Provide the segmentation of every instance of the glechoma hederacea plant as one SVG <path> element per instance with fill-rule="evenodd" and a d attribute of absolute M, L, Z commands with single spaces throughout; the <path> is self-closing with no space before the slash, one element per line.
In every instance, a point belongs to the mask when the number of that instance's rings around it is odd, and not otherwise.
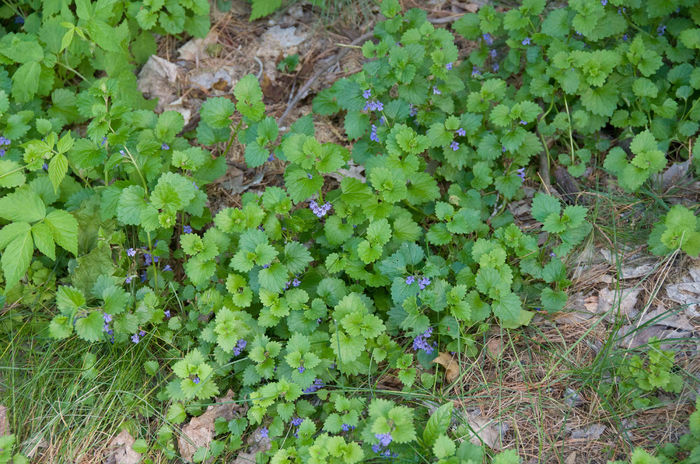
<path fill-rule="evenodd" d="M 183 133 L 184 119 L 174 111 L 157 115 L 136 90 L 133 69 L 156 50 L 152 32 L 206 34 L 208 2 L 78 2 L 74 11 L 67 2 L 26 2 L 16 8 L 2 7 L 0 17 L 7 19 L 0 42 L 0 245 L 5 304 L 56 301 L 48 332 L 55 338 L 75 337 L 108 347 L 158 342 L 172 372 L 158 399 L 170 403 L 169 421 L 184 422 L 185 406 L 232 389 L 248 411 L 227 425 L 231 446 L 253 430 L 273 439 L 269 462 L 360 462 L 379 455 L 453 463 L 482 462 L 482 450 L 451 429 L 452 403 L 447 401 L 427 418 L 424 407 L 387 392 L 359 394 L 352 389 L 390 373 L 398 377 L 406 394 L 449 386 L 432 362 L 439 352 L 453 352 L 456 358 L 475 354 L 477 338 L 495 324 L 511 330 L 528 324 L 536 311 L 557 312 L 566 305 L 567 257 L 591 232 L 586 208 L 540 192 L 532 198 L 531 213 L 539 227 L 521 230 L 506 206 L 525 197 L 523 181 L 535 177 L 539 156 L 566 166 L 572 176 L 582 176 L 591 160 L 600 159 L 624 190 L 635 191 L 667 166 L 667 153 L 687 159 L 690 139 L 698 131 L 700 72 L 693 65 L 700 44 L 698 1 L 580 0 L 549 10 L 544 0 L 530 0 L 504 14 L 487 5 L 455 22 L 453 31 L 480 44 L 468 57 L 461 56 L 450 31 L 432 25 L 420 9 L 401 14 L 397 0 L 384 0 L 374 39 L 361 47 L 367 60 L 362 71 L 321 92 L 312 102 L 315 115 L 342 115 L 349 146 L 318 142 L 310 114 L 283 131 L 266 111 L 258 80 L 250 74 L 236 84 L 232 98 L 217 97 L 204 102 L 197 131 Z M 275 158 L 285 161 L 284 185 L 242 195 L 242 206 L 212 211 L 205 187 L 225 173 L 225 159 L 201 147 L 244 145 L 246 165 L 254 169 Z M 655 253 L 700 252 L 698 221 L 692 210 L 677 205 L 660 221 L 650 239 Z M 351 162 L 364 167 L 364 177 L 330 177 Z M 502 464 L 519 462 L 516 452 L 506 451 L 493 459 Z"/>

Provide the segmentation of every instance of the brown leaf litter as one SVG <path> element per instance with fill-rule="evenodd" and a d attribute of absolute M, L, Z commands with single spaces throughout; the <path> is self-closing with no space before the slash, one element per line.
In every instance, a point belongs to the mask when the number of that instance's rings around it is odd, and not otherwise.
<path fill-rule="evenodd" d="M 440 352 L 438 356 L 431 362 L 436 363 L 445 368 L 445 372 L 446 378 L 449 383 L 454 382 L 458 378 L 459 374 L 459 363 L 453 356 L 446 352 Z"/>
<path fill-rule="evenodd" d="M 235 401 L 233 391 L 229 390 L 225 396 L 217 399 L 215 404 L 208 406 L 207 410 L 200 416 L 191 418 L 190 422 L 182 428 L 180 436 L 178 438 L 178 447 L 181 457 L 188 462 L 192 462 L 192 458 L 197 449 L 201 447 L 207 447 L 214 438 L 215 422 L 216 418 L 222 418 L 229 421 L 243 413 L 246 408 Z"/>
<path fill-rule="evenodd" d="M 111 440 L 109 446 L 105 464 L 138 464 L 141 460 L 141 455 L 132 449 L 135 440 L 127 429 L 123 429 L 120 433 Z"/>

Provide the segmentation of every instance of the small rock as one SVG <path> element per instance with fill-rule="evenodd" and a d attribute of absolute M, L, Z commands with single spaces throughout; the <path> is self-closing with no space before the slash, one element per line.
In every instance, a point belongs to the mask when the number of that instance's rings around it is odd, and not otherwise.
<path fill-rule="evenodd" d="M 577 407 L 582 406 L 584 402 L 579 393 L 575 390 L 569 387 L 567 387 L 564 393 L 563 399 L 564 403 L 571 407 Z"/>

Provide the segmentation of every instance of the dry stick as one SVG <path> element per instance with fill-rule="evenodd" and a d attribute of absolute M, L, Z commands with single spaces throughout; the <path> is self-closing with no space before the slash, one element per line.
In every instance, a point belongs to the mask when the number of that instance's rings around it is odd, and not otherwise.
<path fill-rule="evenodd" d="M 284 121 L 290 112 L 303 97 L 304 97 L 311 86 L 321 75 L 325 73 L 339 62 L 352 48 L 348 47 L 340 51 L 335 59 L 325 67 L 321 69 L 309 78 L 301 89 L 297 93 L 288 105 L 285 111 L 278 121 L 278 126 L 282 127 Z M 369 32 L 353 40 L 350 45 L 353 46 L 365 41 L 374 36 L 373 32 Z"/>

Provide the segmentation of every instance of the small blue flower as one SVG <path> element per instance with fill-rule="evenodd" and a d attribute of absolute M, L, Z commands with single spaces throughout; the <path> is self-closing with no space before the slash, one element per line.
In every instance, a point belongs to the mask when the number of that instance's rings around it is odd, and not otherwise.
<path fill-rule="evenodd" d="M 427 287 L 431 282 L 430 278 L 424 277 L 419 281 L 419 287 L 421 290 Z"/>
<path fill-rule="evenodd" d="M 628 39 L 628 34 L 624 34 L 622 37 L 623 41 L 627 41 Z"/>
<path fill-rule="evenodd" d="M 379 454 L 382 449 L 380 444 L 375 444 L 371 446 L 373 453 Z"/>
<path fill-rule="evenodd" d="M 172 269 L 170 265 L 168 264 L 166 264 L 163 269 L 164 272 L 168 271 L 172 271 Z"/>
<path fill-rule="evenodd" d="M 526 168 L 522 167 L 516 170 L 518 177 L 520 177 L 524 182 L 525 178 L 525 169 Z"/>
<path fill-rule="evenodd" d="M 482 36 L 487 45 L 489 45 L 489 46 L 493 44 L 493 40 L 490 34 L 487 33 Z"/>
<path fill-rule="evenodd" d="M 43 170 L 48 171 L 48 165 L 47 163 L 43 163 L 42 168 Z"/>
<path fill-rule="evenodd" d="M 521 41 L 522 45 L 530 45 L 531 43 L 531 39 L 528 37 L 527 37 Z"/>
<path fill-rule="evenodd" d="M 146 271 L 143 271 L 140 276 L 142 282 L 145 282 L 147 279 L 147 275 Z"/>
<path fill-rule="evenodd" d="M 477 66 L 473 66 L 472 72 L 471 75 L 473 77 L 480 76 L 481 74 L 481 73 Z"/>
<path fill-rule="evenodd" d="M 438 86 L 433 86 L 433 94 L 437 95 L 441 95 L 441 91 L 436 87 Z"/>
<path fill-rule="evenodd" d="M 127 276 L 125 279 L 125 282 L 126 284 L 130 284 L 132 282 L 132 278 L 131 276 Z"/>
<path fill-rule="evenodd" d="M 667 26 L 662 24 L 663 25 L 658 26 L 657 31 L 657 32 L 659 36 L 663 36 L 665 33 Z"/>
<path fill-rule="evenodd" d="M 498 72 L 500 68 L 500 67 L 498 63 L 494 63 L 492 67 L 493 72 Z"/>
<path fill-rule="evenodd" d="M 491 51 L 490 49 L 489 55 L 493 58 L 495 58 L 496 57 L 498 53 L 496 49 L 492 49 Z"/>
<path fill-rule="evenodd" d="M 186 234 L 191 234 L 193 231 L 192 227 L 188 225 L 184 225 L 186 226 L 183 226 L 183 232 Z"/>
<path fill-rule="evenodd" d="M 415 281 L 415 277 L 412 275 L 406 277 L 405 282 L 408 285 L 410 285 L 414 283 Z"/>
<path fill-rule="evenodd" d="M 450 62 L 449 64 L 448 62 L 445 66 L 447 70 L 452 70 L 453 66 L 454 65 Z"/>
<path fill-rule="evenodd" d="M 294 417 L 293 419 L 292 417 L 291 423 L 293 426 L 298 427 L 303 421 L 303 419 L 299 417 Z"/>
<path fill-rule="evenodd" d="M 24 24 L 25 22 L 25 21 L 24 17 L 17 15 L 14 19 L 15 24 Z"/>
<path fill-rule="evenodd" d="M 273 153 L 270 153 L 270 154 L 267 159 L 268 162 L 270 162 L 274 161 L 275 158 Z"/>
<path fill-rule="evenodd" d="M 528 124 L 527 121 L 523 120 L 520 120 L 520 124 L 522 125 L 526 125 Z"/>
<path fill-rule="evenodd" d="M 378 142 L 380 141 L 377 135 L 377 126 L 374 124 L 372 124 L 371 127 L 370 139 L 373 141 Z"/>
<path fill-rule="evenodd" d="M 416 115 L 418 111 L 417 107 L 411 104 L 409 104 L 409 116 L 413 117 L 416 116 Z"/>
<path fill-rule="evenodd" d="M 297 369 L 299 373 L 303 373 L 305 370 L 304 366 L 299 366 Z"/>
<path fill-rule="evenodd" d="M 466 135 L 466 131 L 462 128 L 460 127 L 456 132 L 457 135 L 460 136 L 464 136 Z"/>
<path fill-rule="evenodd" d="M 371 97 L 371 89 L 367 89 L 363 91 L 363 98 L 368 99 Z"/>
<path fill-rule="evenodd" d="M 110 323 L 112 320 L 112 315 L 111 315 L 107 313 L 103 313 L 103 319 L 106 324 Z"/>
<path fill-rule="evenodd" d="M 134 334 L 130 337 L 132 342 L 136 344 L 138 343 L 140 339 L 138 334 Z"/>
<path fill-rule="evenodd" d="M 4 149 L 0 149 L 0 158 L 5 156 L 6 152 L 6 150 Z"/>
<path fill-rule="evenodd" d="M 107 142 L 107 137 L 105 137 L 107 136 L 103 137 L 101 142 L 101 146 L 105 146 L 105 145 Z"/>
<path fill-rule="evenodd" d="M 196 190 L 199 190 L 199 188 L 197 184 L 195 184 L 197 183 L 193 181 L 192 184 Z"/>
<path fill-rule="evenodd" d="M 198 384 L 200 383 L 200 378 L 197 376 L 196 376 L 192 379 L 193 383 Z"/>
<path fill-rule="evenodd" d="M 170 310 L 166 310 L 165 309 L 164 314 L 166 318 L 170 318 L 171 316 L 171 312 Z"/>
<path fill-rule="evenodd" d="M 298 278 L 294 278 L 292 282 L 292 286 L 294 287 L 298 287 L 301 283 L 301 282 Z"/>
<path fill-rule="evenodd" d="M 608 0 L 601 0 L 601 2 L 602 6 L 606 6 L 608 2 Z"/>
<path fill-rule="evenodd" d="M 145 336 L 146 332 L 144 330 L 140 330 L 139 332 L 139 336 L 141 337 Z"/>
<path fill-rule="evenodd" d="M 136 255 L 136 250 L 134 248 L 131 248 L 127 249 L 127 255 L 130 257 L 132 257 Z"/>
<path fill-rule="evenodd" d="M 161 148 L 161 150 L 169 150 L 170 148 L 168 144 L 166 143 L 162 143 Z"/>
<path fill-rule="evenodd" d="M 264 438 L 268 438 L 269 434 L 269 430 L 265 427 L 263 427 L 259 429 L 260 436 Z"/>
<path fill-rule="evenodd" d="M 459 143 L 455 141 L 453 141 L 452 143 L 451 141 L 450 147 L 453 151 L 457 151 L 459 148 Z"/>
<path fill-rule="evenodd" d="M 387 447 L 393 440 L 393 438 L 390 433 L 385 433 L 387 434 L 375 434 L 375 436 L 379 441 L 380 445 L 384 446 L 382 447 Z"/>
<path fill-rule="evenodd" d="M 119 150 L 119 153 L 123 156 L 121 157 L 126 157 L 126 154 L 124 150 L 122 149 L 123 150 Z"/>
<path fill-rule="evenodd" d="M 556 257 L 556 254 L 554 252 L 550 252 L 549 256 L 552 257 Z"/>

